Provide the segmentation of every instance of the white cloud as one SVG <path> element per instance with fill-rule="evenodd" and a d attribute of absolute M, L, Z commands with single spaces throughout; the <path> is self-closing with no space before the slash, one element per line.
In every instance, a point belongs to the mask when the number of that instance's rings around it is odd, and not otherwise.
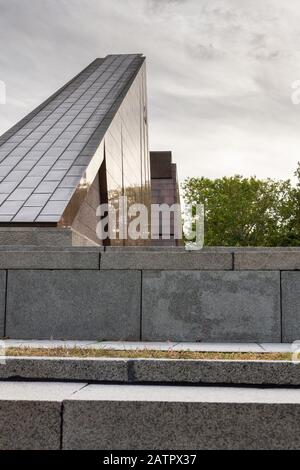
<path fill-rule="evenodd" d="M 292 83 L 300 77 L 300 31 L 300 4 L 295 0 L 249 0 L 245 3 L 238 0 L 114 0 L 23 0 L 0 0 L 0 40 L 2 45 L 0 59 L 0 78 L 7 84 L 7 104 L 0 109 L 0 132 L 5 130 L 95 58 L 110 53 L 143 52 L 147 57 L 150 128 L 150 141 L 153 149 L 172 149 L 181 179 L 187 176 L 206 175 L 211 177 L 235 173 L 277 177 L 291 177 L 299 157 L 300 135 L 298 128 L 300 107 L 291 103 Z"/>

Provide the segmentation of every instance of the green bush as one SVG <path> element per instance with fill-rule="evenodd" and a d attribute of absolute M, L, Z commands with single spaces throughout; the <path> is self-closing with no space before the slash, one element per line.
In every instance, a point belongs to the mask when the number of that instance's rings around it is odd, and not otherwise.
<path fill-rule="evenodd" d="M 294 186 L 290 180 L 276 180 L 270 179 L 262 180 L 255 177 L 245 178 L 239 175 L 214 179 L 204 178 L 189 178 L 185 180 L 182 186 L 185 203 L 199 203 L 204 204 L 205 212 L 205 245 L 210 246 L 300 246 L 300 163 L 295 173 L 298 182 Z"/>

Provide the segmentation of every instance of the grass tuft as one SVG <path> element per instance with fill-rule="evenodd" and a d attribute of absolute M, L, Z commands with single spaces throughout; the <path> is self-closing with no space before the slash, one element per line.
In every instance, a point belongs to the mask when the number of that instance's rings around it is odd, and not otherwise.
<path fill-rule="evenodd" d="M 10 347 L 5 350 L 7 356 L 11 356 L 20 357 L 24 356 L 37 357 L 63 357 L 86 358 L 111 358 L 150 359 L 199 360 L 211 360 L 260 361 L 272 360 L 273 361 L 292 361 L 292 353 L 270 353 L 230 352 L 204 352 L 182 351 L 177 351 L 171 350 L 167 351 L 147 350 L 149 349 L 139 350 L 126 350 L 92 349 L 75 347 L 71 348 L 62 347 L 52 348 L 36 348 L 24 347 L 20 348 Z"/>

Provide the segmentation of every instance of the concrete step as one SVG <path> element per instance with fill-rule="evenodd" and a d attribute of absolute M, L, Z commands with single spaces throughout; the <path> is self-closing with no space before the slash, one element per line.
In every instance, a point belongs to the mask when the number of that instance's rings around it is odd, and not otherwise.
<path fill-rule="evenodd" d="M 64 399 L 69 397 L 76 391 L 80 390 L 85 384 L 64 383 L 34 382 L 0 382 L 0 450 L 59 450 L 61 447 L 62 405 Z"/>
<path fill-rule="evenodd" d="M 64 402 L 63 449 L 162 449 L 285 449 L 300 449 L 300 390 L 276 389 L 262 389 L 217 387 L 147 386 L 89 385 Z"/>
<path fill-rule="evenodd" d="M 155 450 L 194 449 L 298 449 L 300 445 L 300 390 L 290 389 L 235 387 L 212 387 L 144 385 L 87 385 L 83 383 L 72 383 L 0 382 L 0 449 L 151 449 Z"/>
<path fill-rule="evenodd" d="M 38 358 L 30 357 L 4 357 L 0 369 L 0 380 L 42 380 L 65 381 L 78 381 L 102 383 L 143 384 L 182 384 L 239 385 L 300 386 L 300 362 L 276 361 L 187 360 L 158 359 L 94 358 L 54 358 L 42 357 Z"/>

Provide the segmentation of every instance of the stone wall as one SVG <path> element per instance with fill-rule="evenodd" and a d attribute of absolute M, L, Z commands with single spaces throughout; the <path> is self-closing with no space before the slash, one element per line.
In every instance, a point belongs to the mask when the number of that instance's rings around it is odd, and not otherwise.
<path fill-rule="evenodd" d="M 291 342 L 300 339 L 300 249 L 207 249 L 197 252 L 187 252 L 180 248 L 158 249 L 131 249 L 92 247 L 69 248 L 49 247 L 0 247 L 0 325 L 2 336 L 24 339 L 122 340 L 167 341 Z"/>

